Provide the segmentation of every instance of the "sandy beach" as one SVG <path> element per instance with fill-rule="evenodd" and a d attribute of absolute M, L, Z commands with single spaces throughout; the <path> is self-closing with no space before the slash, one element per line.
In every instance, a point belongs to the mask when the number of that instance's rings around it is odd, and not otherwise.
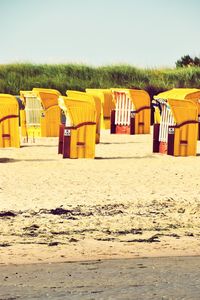
<path fill-rule="evenodd" d="M 129 258 L 168 256 L 195 256 L 200 255 L 200 144 L 198 141 L 198 155 L 194 157 L 174 157 L 152 153 L 152 135 L 110 135 L 108 131 L 101 131 L 101 144 L 96 145 L 96 159 L 64 160 L 57 152 L 58 138 L 44 138 L 38 139 L 34 142 L 30 139 L 28 144 L 23 142 L 21 149 L 0 149 L 0 264 L 21 264 L 95 260 L 116 258 L 120 259 Z"/>

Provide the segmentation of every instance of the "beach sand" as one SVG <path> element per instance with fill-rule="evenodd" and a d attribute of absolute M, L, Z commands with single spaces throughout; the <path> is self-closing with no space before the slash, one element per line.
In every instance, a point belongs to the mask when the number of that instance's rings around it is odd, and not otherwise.
<path fill-rule="evenodd" d="M 116 258 L 120 259 L 129 258 L 167 256 L 195 256 L 200 254 L 200 142 L 198 142 L 198 155 L 194 157 L 175 157 L 152 153 L 152 135 L 110 135 L 108 131 L 101 131 L 101 144 L 96 145 L 96 158 L 71 160 L 62 158 L 57 152 L 58 138 L 39 138 L 34 142 L 30 139 L 29 143 L 23 143 L 21 149 L 0 149 L 0 264 L 20 264 L 94 260 Z"/>

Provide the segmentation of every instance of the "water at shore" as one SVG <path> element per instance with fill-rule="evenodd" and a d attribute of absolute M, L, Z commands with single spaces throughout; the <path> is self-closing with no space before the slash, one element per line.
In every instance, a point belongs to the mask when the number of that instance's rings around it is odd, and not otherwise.
<path fill-rule="evenodd" d="M 102 260 L 75 262 L 58 263 L 48 264 L 16 265 L 4 265 L 0 266 L 0 299 L 4 300 L 13 299 L 79 299 L 83 300 L 94 299 L 185 299 L 192 300 L 199 299 L 200 291 L 200 257 L 166 257 L 162 258 L 148 258 L 132 259 L 110 260 Z"/>

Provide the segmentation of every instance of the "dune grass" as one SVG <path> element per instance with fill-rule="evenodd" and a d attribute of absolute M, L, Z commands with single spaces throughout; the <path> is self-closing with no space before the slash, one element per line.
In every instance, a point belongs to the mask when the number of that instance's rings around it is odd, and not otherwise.
<path fill-rule="evenodd" d="M 0 93 L 9 93 L 14 95 L 18 95 L 20 90 L 31 90 L 35 87 L 40 87 L 58 89 L 63 95 L 69 89 L 83 91 L 87 88 L 108 88 L 115 87 L 138 88 L 146 90 L 152 96 L 162 91 L 176 87 L 185 87 L 200 88 L 200 67 L 196 67 L 173 69 L 141 69 L 128 65 L 115 65 L 98 67 L 94 67 L 85 65 L 67 64 L 59 64 L 55 65 L 20 63 L 18 64 L 10 64 L 0 65 Z"/>

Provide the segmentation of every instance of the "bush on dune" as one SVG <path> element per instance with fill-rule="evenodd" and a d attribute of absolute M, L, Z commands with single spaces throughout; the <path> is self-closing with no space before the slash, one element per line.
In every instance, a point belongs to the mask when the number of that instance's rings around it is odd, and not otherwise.
<path fill-rule="evenodd" d="M 116 65 L 97 67 L 85 66 L 87 65 L 65 64 L 52 65 L 42 64 L 38 65 L 32 64 L 18 63 L 20 64 L 14 64 L 0 65 L 0 93 L 9 93 L 17 96 L 21 90 L 31 90 L 35 87 L 40 87 L 58 89 L 63 95 L 69 89 L 83 91 L 87 88 L 109 88 L 114 87 L 135 88 L 144 89 L 152 96 L 162 91 L 177 87 L 183 87 L 200 88 L 200 67 L 181 68 L 173 69 L 141 69 L 128 65 Z"/>

